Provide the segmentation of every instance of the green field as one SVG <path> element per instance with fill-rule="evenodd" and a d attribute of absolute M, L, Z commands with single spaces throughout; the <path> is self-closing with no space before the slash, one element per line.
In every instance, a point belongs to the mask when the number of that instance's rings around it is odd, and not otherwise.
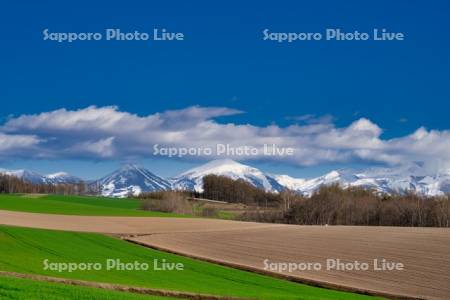
<path fill-rule="evenodd" d="M 61 214 L 68 215 L 105 216 L 136 216 L 159 217 L 187 217 L 184 215 L 169 213 L 155 212 L 139 210 L 140 200 L 134 199 L 123 199 L 87 196 L 50 195 L 5 194 L 0 194 L 0 209 L 6 210 L 39 213 Z"/>
<path fill-rule="evenodd" d="M 221 266 L 146 248 L 113 238 L 98 234 L 82 233 L 0 226 L 0 270 L 92 281 L 103 282 L 187 292 L 262 299 L 367 299 L 370 297 L 318 288 L 299 284 Z M 54 263 L 71 262 L 75 263 L 88 262 L 105 264 L 106 259 L 119 259 L 126 264 L 136 261 L 150 264 L 149 270 L 133 271 L 105 270 L 107 269 L 85 271 L 61 272 L 43 269 L 45 258 Z M 154 259 L 171 263 L 181 263 L 185 266 L 183 271 L 163 271 L 153 270 Z"/>
<path fill-rule="evenodd" d="M 128 293 L 112 291 L 95 288 L 75 286 L 56 283 L 40 282 L 27 279 L 20 279 L 0 276 L 0 299 L 8 299 L 21 300 L 26 299 L 30 300 L 34 299 L 57 300 L 71 299 L 84 300 L 120 300 L 124 299 L 137 300 L 161 300 L 176 299 L 167 297 L 147 296 Z"/>

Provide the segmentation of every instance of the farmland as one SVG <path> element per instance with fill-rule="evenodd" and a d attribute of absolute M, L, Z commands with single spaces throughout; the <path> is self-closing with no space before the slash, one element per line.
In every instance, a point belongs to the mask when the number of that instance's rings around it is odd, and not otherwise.
<path fill-rule="evenodd" d="M 98 234 L 70 232 L 0 226 L 0 269 L 4 271 L 42 275 L 98 282 L 103 282 L 176 291 L 248 298 L 270 299 L 364 299 L 366 296 L 318 288 L 247 272 L 146 248 L 113 238 Z M 45 269 L 42 264 L 46 259 L 53 262 L 66 263 L 73 262 L 78 263 L 87 262 L 102 262 L 109 258 L 119 259 L 123 262 L 151 262 L 155 260 L 180 263 L 184 265 L 184 271 L 173 271 L 141 270 L 126 271 L 101 269 L 88 271 L 78 270 L 71 272 L 60 272 L 50 269 Z"/>
<path fill-rule="evenodd" d="M 184 215 L 149 211 L 144 211 L 139 209 L 140 201 L 136 199 L 121 199 L 90 196 L 56 195 L 40 195 L 18 194 L 0 194 L 0 209 L 15 211 L 69 215 L 113 216 L 139 216 L 150 217 L 154 216 L 161 217 L 181 217 Z"/>
<path fill-rule="evenodd" d="M 296 299 L 294 295 L 301 295 L 301 299 L 327 298 L 331 300 L 342 296 L 339 292 L 294 283 L 306 283 L 328 288 L 355 291 L 385 296 L 418 297 L 430 299 L 444 299 L 450 297 L 450 289 L 447 284 L 450 280 L 450 230 L 443 228 L 340 226 L 305 226 L 234 221 L 207 218 L 175 217 L 170 214 L 140 211 L 137 200 L 123 199 L 119 200 L 93 197 L 30 195 L 0 195 L 0 224 L 9 225 L 1 227 L 0 244 L 0 271 L 5 271 L 63 277 L 94 282 L 105 280 L 112 283 L 143 287 L 207 294 L 269 299 Z M 136 272 L 86 272 L 56 273 L 42 270 L 42 261 L 46 258 L 58 262 L 88 260 L 103 261 L 107 258 L 120 258 L 126 261 L 143 260 L 150 261 L 154 258 L 165 259 L 170 262 L 186 261 L 187 269 L 176 276 L 169 272 L 152 274 L 148 280 L 148 273 Z M 361 262 L 370 264 L 375 260 L 404 265 L 404 270 L 347 270 L 283 271 L 266 270 L 264 262 L 320 263 L 324 265 L 327 259 L 335 259 L 344 263 Z M 290 280 L 288 281 L 255 274 L 256 273 Z M 346 298 L 359 296 L 355 294 L 345 294 Z M 10 226 L 30 227 L 29 229 Z"/>

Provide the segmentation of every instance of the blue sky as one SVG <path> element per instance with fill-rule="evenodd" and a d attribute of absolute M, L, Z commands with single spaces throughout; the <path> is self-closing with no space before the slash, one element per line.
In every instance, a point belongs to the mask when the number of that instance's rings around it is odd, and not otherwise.
<path fill-rule="evenodd" d="M 448 1 L 319 1 L 301 3 L 297 1 L 265 1 L 255 4 L 232 1 L 215 2 L 207 1 L 160 1 L 152 3 L 148 1 L 106 2 L 79 1 L 68 3 L 53 1 L 22 1 L 15 3 L 10 1 L 1 4 L 0 15 L 0 78 L 1 124 L 14 116 L 49 112 L 58 109 L 77 110 L 93 105 L 99 107 L 115 105 L 123 112 L 145 116 L 168 110 L 177 110 L 196 105 L 202 107 L 229 107 L 246 113 L 215 117 L 217 123 L 249 124 L 262 127 L 274 124 L 282 128 L 305 119 L 304 115 L 328 116 L 336 128 L 346 127 L 360 118 L 367 118 L 382 129 L 381 140 L 404 137 L 421 127 L 443 131 L 449 129 L 450 93 L 449 89 L 450 71 L 450 6 Z M 119 28 L 124 31 L 136 30 L 150 32 L 156 27 L 183 32 L 187 38 L 182 42 L 89 42 L 57 43 L 42 40 L 42 30 L 46 28 L 54 32 L 95 32 L 110 28 Z M 345 31 L 371 31 L 374 27 L 405 33 L 405 40 L 392 42 L 359 41 L 322 41 L 281 44 L 262 40 L 262 31 L 265 27 L 275 31 L 323 32 L 326 28 L 340 28 Z M 44 159 L 10 156 L 0 163 L 7 168 L 26 167 L 47 173 L 63 169 L 85 177 L 95 177 L 113 169 L 124 160 L 120 157 L 104 159 L 84 157 L 63 157 Z M 286 172 L 298 176 L 313 176 L 335 167 L 374 163 L 363 160 L 317 162 L 308 166 L 258 161 L 252 163 L 274 172 Z M 154 171 L 166 177 L 199 162 L 155 160 L 144 155 L 137 159 Z"/>

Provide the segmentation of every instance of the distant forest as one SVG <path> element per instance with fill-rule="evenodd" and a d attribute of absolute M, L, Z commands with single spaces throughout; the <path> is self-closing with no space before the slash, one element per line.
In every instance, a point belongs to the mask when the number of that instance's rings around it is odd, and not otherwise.
<path fill-rule="evenodd" d="M 394 226 L 449 227 L 450 213 L 450 200 L 449 195 L 438 197 L 425 197 L 414 194 L 390 195 L 380 194 L 370 190 L 356 187 L 343 188 L 338 185 L 323 186 L 310 197 L 304 197 L 292 191 L 287 190 L 280 193 L 270 193 L 256 188 L 244 180 L 233 180 L 223 176 L 209 175 L 204 177 L 204 192 L 196 196 L 216 200 L 243 203 L 256 206 L 239 217 L 243 220 L 308 225 L 361 225 Z"/>
<path fill-rule="evenodd" d="M 33 193 L 56 194 L 72 195 L 85 194 L 86 192 L 86 186 L 82 181 L 78 184 L 34 184 L 16 177 L 2 174 L 0 174 L 0 193 Z"/>

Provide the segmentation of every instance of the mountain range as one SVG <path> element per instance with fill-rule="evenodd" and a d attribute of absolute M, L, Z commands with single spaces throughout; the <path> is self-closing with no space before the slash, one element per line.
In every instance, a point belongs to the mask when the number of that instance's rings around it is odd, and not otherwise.
<path fill-rule="evenodd" d="M 310 179 L 294 178 L 287 175 L 278 175 L 266 173 L 256 168 L 228 159 L 212 161 L 198 167 L 189 170 L 173 178 L 163 178 L 142 167 L 132 164 L 128 164 L 100 179 L 86 182 L 90 187 L 95 187 L 103 196 L 118 197 L 124 197 L 130 194 L 136 195 L 145 192 L 157 191 L 174 189 L 179 190 L 190 190 L 199 192 L 203 191 L 202 182 L 203 177 L 210 174 L 226 176 L 233 179 L 242 179 L 263 190 L 277 193 L 285 189 L 289 189 L 308 197 L 321 186 L 337 183 L 345 187 L 355 186 L 373 189 L 378 192 L 388 194 L 410 192 L 428 196 L 435 196 L 450 193 L 450 173 L 434 174 L 428 174 L 418 165 L 395 168 L 374 168 L 362 170 L 343 169 L 332 171 L 322 176 Z M 15 171 L 0 169 L 0 173 L 15 176 L 34 183 L 46 183 L 50 184 L 67 183 L 77 183 L 83 181 L 79 178 L 62 172 L 53 174 L 45 175 L 26 170 L 15 170 Z"/>

